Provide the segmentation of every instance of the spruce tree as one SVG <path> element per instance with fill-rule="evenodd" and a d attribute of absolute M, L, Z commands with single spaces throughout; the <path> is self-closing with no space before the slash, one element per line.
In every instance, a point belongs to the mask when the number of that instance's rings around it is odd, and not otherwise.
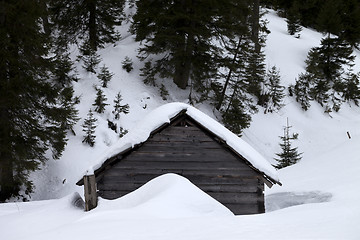
<path fill-rule="evenodd" d="M 59 114 L 63 109 L 59 93 L 61 89 L 54 79 L 55 71 L 55 66 L 50 49 L 52 39 L 44 29 L 42 18 L 47 19 L 47 11 L 45 2 L 34 0 L 26 1 L 2 1 L 0 16 L 0 95 L 0 179 L 0 202 L 20 195 L 19 191 L 23 190 L 27 196 L 32 192 L 33 184 L 28 178 L 30 172 L 39 169 L 41 164 L 48 159 L 46 153 L 51 149 L 54 159 L 59 158 L 66 143 L 66 134 L 62 124 L 67 118 L 68 114 Z"/>
<path fill-rule="evenodd" d="M 156 86 L 155 78 L 156 72 L 156 71 L 153 67 L 151 61 L 147 61 L 146 63 L 145 61 L 144 67 L 140 69 L 141 73 L 140 74 L 141 77 L 143 77 L 143 82 L 148 85 Z"/>
<path fill-rule="evenodd" d="M 238 24 L 241 14 L 235 14 L 232 12 L 247 8 L 242 2 L 236 1 L 221 1 L 217 0 L 210 3 L 205 1 L 175 1 L 161 2 L 143 1 L 137 1 L 137 12 L 134 16 L 134 21 L 132 27 L 133 32 L 136 34 L 136 40 L 145 42 L 140 50 L 141 56 L 145 58 L 151 57 L 151 55 L 161 55 L 164 57 L 155 62 L 154 70 L 161 76 L 171 78 L 178 87 L 184 89 L 188 86 L 199 91 L 206 91 L 208 86 L 208 81 L 215 76 L 217 71 L 220 53 L 219 47 L 213 43 L 213 39 L 225 34 L 232 34 L 234 30 L 243 28 Z M 233 18 L 235 15 L 239 18 Z"/>
<path fill-rule="evenodd" d="M 94 116 L 91 110 L 92 109 L 90 109 L 87 115 L 87 117 L 84 121 L 83 126 L 82 124 L 83 130 L 83 132 L 85 132 L 82 142 L 87 144 L 93 147 L 95 143 L 95 138 L 97 137 L 93 134 L 95 133 L 97 119 Z"/>
<path fill-rule="evenodd" d="M 275 67 L 277 66 L 273 66 L 267 73 L 265 86 L 266 88 L 265 93 L 268 98 L 267 102 L 265 103 L 266 105 L 266 112 L 271 112 L 275 110 L 279 110 L 283 105 L 282 101 L 285 95 L 284 92 L 285 87 L 280 84 L 280 71 Z"/>
<path fill-rule="evenodd" d="M 107 68 L 104 64 L 102 68 L 101 66 L 100 72 L 97 76 L 97 77 L 100 81 L 102 83 L 102 87 L 107 89 L 108 83 L 111 79 L 114 74 L 109 71 L 108 66 Z"/>
<path fill-rule="evenodd" d="M 301 73 L 296 81 L 296 83 L 294 87 L 294 93 L 296 97 L 296 101 L 299 102 L 303 110 L 307 111 L 310 107 L 310 100 L 312 100 L 309 95 L 311 79 L 311 75 L 308 73 Z"/>
<path fill-rule="evenodd" d="M 265 79 L 265 73 L 266 73 L 264 61 L 265 56 L 262 52 L 258 53 L 254 51 L 249 54 L 248 62 L 245 68 L 245 76 L 244 80 L 247 84 L 246 83 L 247 88 L 246 91 L 257 98 L 258 103 L 257 104 L 261 106 L 263 106 L 266 101 L 266 100 L 262 94 L 262 86 L 264 85 Z"/>
<path fill-rule="evenodd" d="M 301 157 L 302 153 L 298 153 L 297 148 L 297 147 L 292 148 L 291 144 L 291 140 L 295 139 L 294 135 L 290 137 L 290 133 L 289 129 L 292 127 L 290 126 L 289 125 L 287 120 L 287 125 L 284 129 L 284 135 L 279 138 L 283 141 L 279 144 L 283 152 L 275 154 L 279 157 L 277 158 L 273 158 L 279 163 L 276 165 L 274 165 L 275 168 L 280 169 L 294 164 L 301 160 Z"/>
<path fill-rule="evenodd" d="M 96 74 L 96 70 L 98 65 L 101 61 L 100 55 L 94 50 L 90 48 L 90 45 L 86 44 L 80 47 L 80 49 L 81 55 L 78 56 L 78 60 L 82 60 L 83 62 L 83 66 L 82 66 L 85 70 L 94 74 Z"/>
<path fill-rule="evenodd" d="M 124 60 L 123 62 L 122 60 L 122 68 L 128 72 L 129 74 L 133 69 L 133 63 L 131 59 L 130 59 L 127 55 Z"/>
<path fill-rule="evenodd" d="M 338 38 L 327 37 L 327 38 L 322 39 L 320 47 L 311 48 L 306 61 L 306 74 L 303 76 L 309 76 L 302 80 L 307 80 L 308 90 L 308 98 L 314 99 L 322 106 L 338 111 L 341 104 L 338 94 L 341 93 L 343 79 L 344 67 L 353 65 L 354 57 L 352 54 L 352 49 L 350 45 Z"/>
<path fill-rule="evenodd" d="M 130 108 L 128 104 L 122 105 L 121 104 L 122 99 L 123 101 L 120 91 L 116 96 L 114 102 L 114 110 L 112 111 L 113 115 L 114 113 L 115 119 L 120 119 L 120 115 L 121 113 L 128 114 L 129 112 L 129 108 Z"/>
<path fill-rule="evenodd" d="M 119 138 L 121 138 L 125 136 L 128 132 L 128 130 L 123 128 L 124 127 L 120 127 L 119 132 Z"/>
<path fill-rule="evenodd" d="M 357 107 L 358 105 L 359 107 L 360 93 L 360 73 L 355 74 L 351 70 L 347 72 L 342 84 L 342 90 L 341 88 L 342 93 L 342 96 L 345 101 L 353 101 Z"/>
<path fill-rule="evenodd" d="M 58 30 L 68 42 L 76 42 L 79 40 L 85 41 L 93 51 L 97 51 L 97 49 L 102 47 L 108 43 L 114 43 L 119 40 L 120 36 L 119 32 L 116 31 L 115 27 L 121 24 L 123 16 L 124 0 L 86 0 L 82 1 L 72 0 L 50 0 L 50 7 L 52 14 L 52 20 L 56 25 Z"/>
<path fill-rule="evenodd" d="M 295 35 L 295 34 L 300 32 L 302 29 L 300 18 L 301 18 L 299 10 L 298 2 L 296 1 L 294 1 L 293 5 L 286 14 L 287 20 L 286 19 L 288 32 L 291 35 Z"/>
<path fill-rule="evenodd" d="M 100 88 L 96 88 L 97 92 L 95 102 L 94 101 L 93 106 L 95 106 L 95 112 L 100 113 L 104 113 L 105 109 L 106 106 L 110 104 L 105 103 L 105 102 L 107 99 L 102 89 Z"/>

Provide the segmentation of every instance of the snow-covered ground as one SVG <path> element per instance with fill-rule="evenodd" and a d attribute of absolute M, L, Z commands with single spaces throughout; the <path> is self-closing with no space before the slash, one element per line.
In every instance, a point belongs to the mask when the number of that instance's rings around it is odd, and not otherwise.
<path fill-rule="evenodd" d="M 86 213 L 73 205 L 78 196 L 77 191 L 82 197 L 83 189 L 74 185 L 87 169 L 98 161 L 108 149 L 116 144 L 118 138 L 116 134 L 107 128 L 107 119 L 113 120 L 111 113 L 114 97 L 120 90 L 125 103 L 130 104 L 130 113 L 122 116 L 118 124 L 129 130 L 148 113 L 162 104 L 175 101 L 186 102 L 188 91 L 178 90 L 170 83 L 164 82 L 170 93 L 168 101 L 162 101 L 157 88 L 144 85 L 138 76 L 141 65 L 136 58 L 136 48 L 139 46 L 127 32 L 125 26 L 121 28 L 123 39 L 116 47 L 110 46 L 100 51 L 103 61 L 115 75 L 105 91 L 109 105 L 104 115 L 96 115 L 98 122 L 96 143 L 94 149 L 82 144 L 82 118 L 75 128 L 77 136 L 70 136 L 67 148 L 60 160 L 48 162 L 42 169 L 31 176 L 36 188 L 31 200 L 43 200 L 24 203 L 0 204 L 0 240 L 19 239 L 37 240 L 44 239 L 188 239 L 328 239 L 360 239 L 360 195 L 359 191 L 360 177 L 360 108 L 345 103 L 338 113 L 325 114 L 320 106 L 313 102 L 309 111 L 304 112 L 294 98 L 286 97 L 285 106 L 278 113 L 266 114 L 260 112 L 253 116 L 252 126 L 244 132 L 243 139 L 273 164 L 276 151 L 280 152 L 279 139 L 288 117 L 292 133 L 299 133 L 299 138 L 292 143 L 304 154 L 300 163 L 278 171 L 283 186 L 276 186 L 265 191 L 267 213 L 247 216 L 234 216 L 225 208 L 202 192 L 184 178 L 170 174 L 156 179 L 126 197 L 114 201 L 100 200 L 98 208 Z M 304 61 L 310 48 L 319 44 L 322 35 L 312 30 L 303 29 L 299 40 L 287 34 L 285 21 L 270 11 L 266 17 L 269 21 L 270 33 L 265 51 L 269 68 L 274 65 L 279 67 L 283 85 L 294 83 L 297 75 L 304 70 Z M 95 75 L 86 73 L 79 62 L 78 70 L 81 80 L 75 84 L 76 94 L 81 95 L 80 116 L 85 117 L 95 98 L 94 85 L 100 85 Z M 121 63 L 127 55 L 134 61 L 134 71 L 128 73 L 121 68 Z M 195 106 L 215 119 L 211 108 L 205 104 Z M 356 52 L 358 62 L 360 58 L 360 53 Z M 350 140 L 347 135 L 347 131 L 351 136 Z"/>

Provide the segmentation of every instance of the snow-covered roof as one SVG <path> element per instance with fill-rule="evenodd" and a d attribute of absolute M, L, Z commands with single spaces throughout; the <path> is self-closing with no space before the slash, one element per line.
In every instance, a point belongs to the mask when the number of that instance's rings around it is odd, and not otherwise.
<path fill-rule="evenodd" d="M 136 125 L 134 129 L 133 129 L 105 152 L 97 162 L 97 164 L 93 166 L 87 171 L 86 175 L 92 174 L 103 165 L 105 161 L 119 154 L 120 153 L 146 141 L 152 132 L 167 123 L 170 123 L 171 119 L 182 111 L 196 121 L 205 128 L 221 139 L 231 148 L 237 153 L 243 157 L 255 168 L 266 175 L 273 183 L 280 183 L 276 170 L 264 157 L 248 144 L 218 122 L 199 110 L 187 104 L 175 102 L 176 103 L 169 103 L 161 106 L 151 112 Z"/>

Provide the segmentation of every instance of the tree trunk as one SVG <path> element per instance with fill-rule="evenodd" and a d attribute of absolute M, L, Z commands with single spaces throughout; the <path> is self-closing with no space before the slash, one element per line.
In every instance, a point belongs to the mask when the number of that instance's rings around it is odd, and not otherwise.
<path fill-rule="evenodd" d="M 259 32 L 260 10 L 260 1 L 258 0 L 253 0 L 253 6 L 251 18 L 252 31 L 251 38 L 255 45 L 255 49 L 256 53 L 260 53 L 261 47 L 260 43 L 259 42 Z"/>
<path fill-rule="evenodd" d="M 8 114 L 6 107 L 2 106 L 1 108 L 0 115 L 1 122 L 0 129 L 0 183 L 0 202 L 3 202 L 15 194 L 16 196 L 16 186 L 14 186 L 13 166 L 10 155 L 10 150 L 11 146 L 10 135 L 9 123 L 9 119 Z"/>
<path fill-rule="evenodd" d="M 221 107 L 222 103 L 224 99 L 228 84 L 229 84 L 231 78 L 232 72 L 232 68 L 230 68 L 224 86 L 222 93 L 220 97 L 220 99 L 217 105 L 216 104 L 216 108 L 218 111 Z M 234 65 L 236 61 L 237 57 L 241 44 L 242 39 L 241 36 L 238 42 L 234 56 L 232 61 L 232 65 Z"/>
<path fill-rule="evenodd" d="M 6 156 L 2 151 L 0 154 L 0 202 L 3 202 L 8 199 L 12 196 L 17 194 L 16 185 L 15 187 L 13 172 L 13 167 L 10 158 L 6 157 Z"/>
<path fill-rule="evenodd" d="M 195 22 L 191 20 L 188 24 L 189 29 L 187 32 L 183 32 L 183 40 L 181 44 L 178 49 L 179 50 L 176 61 L 175 70 L 174 82 L 179 88 L 184 89 L 187 87 L 190 77 L 192 65 L 192 58 L 194 47 L 194 35 L 193 30 L 195 27 Z M 182 6 L 186 9 L 188 16 L 189 14 L 189 19 L 192 19 L 193 12 L 192 7 L 192 2 L 187 4 L 186 1 L 182 1 Z"/>
<path fill-rule="evenodd" d="M 97 35 L 96 22 L 96 0 L 89 0 L 88 6 L 89 16 L 89 21 L 88 25 L 89 31 L 89 42 L 90 48 L 94 51 L 98 50 L 97 49 L 98 43 Z"/>
<path fill-rule="evenodd" d="M 192 66 L 192 56 L 194 48 L 194 37 L 192 33 L 188 33 L 187 36 L 188 37 L 184 36 L 184 41 L 183 48 L 180 48 L 180 53 L 177 58 L 179 58 L 175 67 L 175 71 L 174 82 L 179 88 L 184 89 L 187 87 L 190 77 L 191 70 Z"/>

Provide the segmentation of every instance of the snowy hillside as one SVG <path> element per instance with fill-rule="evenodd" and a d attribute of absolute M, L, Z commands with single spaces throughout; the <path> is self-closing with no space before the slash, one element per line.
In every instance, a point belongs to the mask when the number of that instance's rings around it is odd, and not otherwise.
<path fill-rule="evenodd" d="M 101 200 L 99 208 L 86 213 L 72 205 L 77 191 L 82 197 L 83 189 L 74 185 L 87 169 L 96 163 L 106 150 L 118 142 L 118 135 L 107 127 L 107 119 L 112 120 L 111 108 L 116 94 L 121 91 L 123 102 L 130 104 L 130 113 L 121 117 L 117 124 L 129 130 L 149 112 L 165 103 L 177 101 L 187 102 L 188 90 L 178 90 L 172 83 L 163 81 L 170 94 L 168 101 L 163 101 L 157 88 L 144 85 L 139 76 L 139 69 L 143 66 L 136 58 L 138 43 L 134 42 L 133 38 L 127 31 L 128 26 L 122 26 L 121 31 L 123 38 L 115 47 L 110 45 L 99 52 L 103 60 L 99 66 L 105 65 L 115 74 L 105 92 L 109 105 L 104 115 L 96 115 L 97 123 L 95 148 L 91 148 L 81 142 L 83 133 L 81 125 L 94 101 L 96 94 L 94 86 L 100 84 L 96 76 L 83 70 L 80 62 L 77 67 L 81 81 L 75 83 L 76 95 L 81 96 L 81 103 L 78 107 L 81 118 L 75 128 L 76 136 L 69 135 L 68 145 L 61 159 L 56 161 L 50 161 L 31 176 L 36 188 L 31 200 L 47 200 L 24 203 L 9 203 L 0 205 L 0 223 L 1 239 L 118 239 L 228 239 L 360 239 L 360 194 L 358 190 L 360 182 L 360 108 L 345 103 L 338 113 L 325 114 L 322 108 L 314 102 L 309 110 L 304 112 L 294 98 L 285 97 L 285 106 L 279 112 L 268 114 L 260 112 L 253 116 L 253 121 L 250 128 L 245 130 L 242 138 L 272 163 L 276 153 L 280 151 L 279 139 L 288 118 L 293 133 L 299 133 L 299 138 L 293 142 L 303 154 L 302 160 L 297 164 L 277 172 L 283 185 L 265 190 L 267 213 L 258 215 L 244 216 L 233 216 L 222 205 L 215 203 L 189 182 L 184 179 L 171 175 L 156 181 L 126 199 L 111 201 Z M 274 65 L 280 69 L 283 85 L 287 86 L 292 83 L 300 72 L 304 71 L 306 54 L 311 47 L 318 46 L 322 35 L 310 29 L 303 29 L 299 39 L 287 34 L 285 21 L 271 10 L 266 16 L 270 30 L 265 51 L 268 68 Z M 128 74 L 120 65 L 127 55 L 134 61 L 134 70 Z M 202 104 L 194 106 L 215 119 L 210 105 Z M 181 191 L 184 195 L 191 194 L 185 199 L 171 194 Z M 360 58 L 360 53 L 356 52 L 356 64 Z M 347 135 L 347 131 L 351 136 L 350 140 Z M 360 69 L 358 64 L 354 70 Z M 74 50 L 73 57 L 78 53 Z"/>

